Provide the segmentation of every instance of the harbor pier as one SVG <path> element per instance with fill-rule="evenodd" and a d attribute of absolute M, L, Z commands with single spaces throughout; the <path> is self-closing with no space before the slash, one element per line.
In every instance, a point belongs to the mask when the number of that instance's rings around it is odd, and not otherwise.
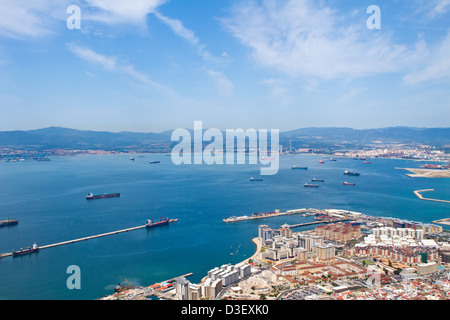
<path fill-rule="evenodd" d="M 65 241 L 47 245 L 41 246 L 38 247 L 39 250 L 42 250 L 70 244 L 86 241 L 99 238 L 115 235 L 123 233 L 130 232 L 142 229 L 147 228 L 147 225 L 143 225 L 141 226 L 133 227 L 106 233 L 90 236 L 72 240 Z M 11 253 L 2 253 L 4 254 L 0 254 L 0 258 L 3 258 L 8 257 L 14 255 Z M 175 222 L 178 220 L 176 219 L 172 219 L 168 221 L 171 222 Z"/>
<path fill-rule="evenodd" d="M 433 189 L 426 189 L 424 190 L 420 190 L 414 191 L 414 193 L 418 198 L 422 200 L 433 201 L 437 202 L 450 203 L 450 201 L 446 200 L 444 200 L 428 198 L 423 197 L 422 193 L 425 192 L 429 192 L 436 191 Z"/>

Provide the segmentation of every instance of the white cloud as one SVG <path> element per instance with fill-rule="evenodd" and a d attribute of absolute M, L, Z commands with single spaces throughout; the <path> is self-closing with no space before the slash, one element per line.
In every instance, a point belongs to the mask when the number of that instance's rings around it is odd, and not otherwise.
<path fill-rule="evenodd" d="M 442 15 L 446 13 L 450 10 L 450 0 L 429 0 L 428 3 L 429 10 L 428 15 L 428 17 L 432 19 Z"/>
<path fill-rule="evenodd" d="M 403 79 L 406 84 L 412 85 L 432 81 L 450 81 L 450 31 L 442 41 L 430 49 L 423 39 L 419 43 L 421 55 L 421 62 L 416 64 L 414 70 L 407 74 Z"/>
<path fill-rule="evenodd" d="M 216 71 L 212 70 L 208 70 L 208 74 L 214 82 L 221 95 L 228 97 L 232 95 L 234 89 L 234 85 L 233 84 L 223 73 Z"/>
<path fill-rule="evenodd" d="M 90 6 L 93 10 L 85 15 L 85 19 L 98 21 L 112 24 L 119 23 L 128 23 L 140 25 L 145 25 L 145 21 L 148 14 L 154 13 L 156 8 L 164 4 L 167 0 L 131 0 L 133 1 L 125 0 L 85 0 L 88 6 Z"/>
<path fill-rule="evenodd" d="M 96 52 L 89 48 L 81 46 L 71 43 L 67 44 L 69 49 L 72 53 L 78 57 L 95 65 L 98 65 L 108 71 L 127 75 L 141 83 L 144 84 L 168 91 L 169 93 L 173 93 L 171 89 L 164 86 L 151 80 L 147 75 L 135 69 L 133 65 L 129 64 L 119 61 L 116 57 L 100 54 Z"/>
<path fill-rule="evenodd" d="M 52 28 L 57 20 L 65 17 L 68 0 L 36 0 L 32 1 L 26 0 L 2 0 L 0 14 L 0 36 L 11 37 L 9 38 L 38 37 L 46 36 L 53 33 Z"/>
<path fill-rule="evenodd" d="M 260 4 L 253 1 L 238 4 L 232 8 L 230 17 L 222 19 L 222 23 L 229 32 L 252 50 L 253 57 L 263 66 L 273 68 L 293 77 L 304 76 L 316 77 L 324 79 L 331 79 L 339 77 L 359 77 L 389 72 L 396 72 L 408 63 L 408 51 L 406 46 L 393 44 L 385 34 L 380 35 L 374 32 L 367 39 L 363 35 L 363 31 L 367 31 L 365 22 L 356 24 L 343 23 L 337 12 L 328 7 L 318 5 L 316 1 L 304 0 L 292 0 L 281 2 L 265 0 Z"/>

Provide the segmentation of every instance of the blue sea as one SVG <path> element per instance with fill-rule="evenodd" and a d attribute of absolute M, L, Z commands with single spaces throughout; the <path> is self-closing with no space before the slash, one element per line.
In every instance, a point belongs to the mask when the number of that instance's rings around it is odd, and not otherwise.
<path fill-rule="evenodd" d="M 372 164 L 363 164 L 362 160 L 344 159 L 320 164 L 321 155 L 288 155 L 280 157 L 280 169 L 277 175 L 263 177 L 264 182 L 249 182 L 250 176 L 259 177 L 260 165 L 173 165 L 170 157 L 163 154 L 153 155 L 135 156 L 136 161 L 130 161 L 129 155 L 107 155 L 54 157 L 48 162 L 29 161 L 10 163 L 0 163 L 0 220 L 14 218 L 19 220 L 19 225 L 0 229 L 0 253 L 10 252 L 35 243 L 40 246 L 142 225 L 149 219 L 176 218 L 178 222 L 149 231 L 145 229 L 44 250 L 28 256 L 0 259 L 0 299 L 66 300 L 96 299 L 113 293 L 117 283 L 127 281 L 134 285 L 146 286 L 190 272 L 195 273 L 188 280 L 196 284 L 212 268 L 229 263 L 233 264 L 247 259 L 255 252 L 255 245 L 251 241 L 257 234 L 257 226 L 263 223 L 275 228 L 287 223 L 291 224 L 311 221 L 311 217 L 287 216 L 229 224 L 222 222 L 224 218 L 262 212 L 307 208 L 352 210 L 375 216 L 387 216 L 426 222 L 450 217 L 450 204 L 419 200 L 412 191 L 431 188 L 437 191 L 425 194 L 431 198 L 450 199 L 450 179 L 411 178 L 395 167 L 418 167 L 424 163 L 406 160 L 371 159 Z M 80 267 L 81 289 L 69 290 L 66 284 L 68 277 L 67 268 L 73 265 Z M 87 201 L 84 196 L 91 192 L 95 194 L 121 192 L 120 198 Z M 326 179 L 317 189 L 303 186 L 313 178 Z M 344 169 L 361 172 L 360 178 L 343 176 Z M 308 166 L 309 170 L 292 170 L 291 165 Z M 357 186 L 342 186 L 343 181 L 355 182 Z M 158 159 L 161 164 L 148 164 Z"/>

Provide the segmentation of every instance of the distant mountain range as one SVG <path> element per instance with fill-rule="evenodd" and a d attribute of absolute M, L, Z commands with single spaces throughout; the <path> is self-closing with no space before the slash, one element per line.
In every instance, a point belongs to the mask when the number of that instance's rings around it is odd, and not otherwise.
<path fill-rule="evenodd" d="M 157 150 L 168 149 L 174 144 L 171 140 L 172 131 L 167 131 L 160 133 L 147 133 L 125 132 L 116 133 L 108 132 L 78 130 L 58 127 L 50 127 L 42 129 L 23 131 L 0 131 L 0 148 L 10 148 L 34 150 L 62 149 L 95 150 L 121 150 L 152 149 Z M 287 148 L 291 142 L 294 148 L 329 148 L 334 149 L 360 147 L 377 144 L 399 143 L 410 144 L 425 144 L 445 148 L 450 148 L 450 128 L 427 128 L 405 127 L 392 127 L 376 129 L 364 129 L 360 130 L 340 127 L 312 127 L 293 130 L 280 133 L 280 143 Z"/>

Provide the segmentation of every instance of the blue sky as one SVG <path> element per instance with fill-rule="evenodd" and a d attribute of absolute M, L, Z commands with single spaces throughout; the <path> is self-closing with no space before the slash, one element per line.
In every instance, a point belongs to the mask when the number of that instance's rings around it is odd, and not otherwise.
<path fill-rule="evenodd" d="M 392 126 L 449 127 L 450 120 L 450 0 L 293 0 L 287 1 L 181 0 L 0 0 L 0 130 L 23 130 L 54 126 L 94 130 L 154 132 L 185 127 L 192 128 L 194 121 L 201 120 L 204 127 L 224 129 L 229 128 L 261 128 L 286 130 L 314 126 L 322 127 L 333 126 L 358 128 L 374 128 Z M 381 29 L 368 30 L 366 22 L 371 15 L 366 9 L 373 4 L 381 8 Z M 68 29 L 66 21 L 69 17 L 67 7 L 77 5 L 81 11 L 81 29 Z"/>

